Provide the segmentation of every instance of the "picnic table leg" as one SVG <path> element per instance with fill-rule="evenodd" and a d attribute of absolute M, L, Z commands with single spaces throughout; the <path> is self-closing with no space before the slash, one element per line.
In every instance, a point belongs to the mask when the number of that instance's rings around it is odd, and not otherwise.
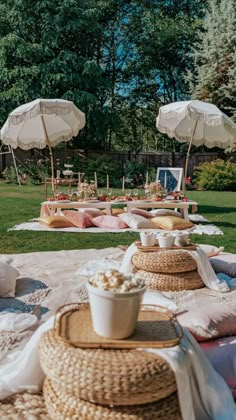
<path fill-rule="evenodd" d="M 189 221 L 188 208 L 189 207 L 184 207 L 186 208 L 180 208 L 180 212 L 182 217 L 186 220 Z"/>

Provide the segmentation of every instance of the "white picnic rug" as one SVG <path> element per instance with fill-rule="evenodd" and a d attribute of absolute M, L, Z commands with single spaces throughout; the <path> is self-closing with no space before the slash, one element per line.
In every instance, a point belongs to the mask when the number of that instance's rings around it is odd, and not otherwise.
<path fill-rule="evenodd" d="M 35 219 L 28 222 L 22 223 L 11 228 L 7 231 L 20 230 L 38 231 L 57 232 L 66 232 L 70 233 L 74 232 L 81 233 L 115 233 L 134 232 L 138 233 L 143 231 L 144 229 L 136 229 L 128 228 L 120 230 L 116 229 L 100 228 L 96 227 L 82 228 L 73 227 L 63 228 L 49 228 L 48 226 L 41 224 Z M 184 230 L 185 233 L 203 235 L 223 235 L 223 231 L 219 228 L 212 224 L 198 224 L 193 227 L 189 229 Z M 207 221 L 203 216 L 199 215 L 191 215 L 190 219 L 194 222 Z M 144 230 L 157 233 L 164 232 L 170 232 L 162 229 L 146 229 Z M 176 233 L 180 231 L 176 230 L 171 233 Z"/>

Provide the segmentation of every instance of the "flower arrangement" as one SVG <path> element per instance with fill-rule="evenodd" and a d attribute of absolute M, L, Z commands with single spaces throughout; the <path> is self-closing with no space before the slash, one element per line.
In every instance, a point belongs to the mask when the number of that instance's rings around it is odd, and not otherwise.
<path fill-rule="evenodd" d="M 151 184 L 146 184 L 145 187 L 145 194 L 153 198 L 162 197 L 166 195 L 166 189 L 163 187 L 162 186 L 159 180 L 155 181 L 150 183 Z"/>
<path fill-rule="evenodd" d="M 97 188 L 94 181 L 87 182 L 87 180 L 83 181 L 85 182 L 79 184 L 78 188 L 79 192 L 81 198 L 86 199 L 90 197 L 96 197 L 97 195 Z"/>

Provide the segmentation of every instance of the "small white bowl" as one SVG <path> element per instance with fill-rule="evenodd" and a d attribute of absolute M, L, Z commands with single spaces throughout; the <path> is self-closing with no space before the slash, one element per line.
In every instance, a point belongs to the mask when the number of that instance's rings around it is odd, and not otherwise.
<path fill-rule="evenodd" d="M 121 339 L 129 337 L 134 332 L 142 299 L 147 286 L 145 286 L 134 291 L 124 292 L 126 293 L 103 290 L 99 288 L 92 286 L 89 281 L 87 283 L 92 321 L 94 330 L 98 335 L 112 339 Z"/>
<path fill-rule="evenodd" d="M 162 248 L 167 248 L 172 247 L 174 246 L 175 238 L 174 236 L 170 235 L 166 236 L 159 236 L 158 239 L 159 247 Z"/>

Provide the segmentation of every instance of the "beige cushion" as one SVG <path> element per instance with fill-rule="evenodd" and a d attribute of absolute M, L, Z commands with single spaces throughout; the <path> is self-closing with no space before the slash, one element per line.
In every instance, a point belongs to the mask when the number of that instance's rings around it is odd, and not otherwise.
<path fill-rule="evenodd" d="M 52 216 L 44 217 L 39 219 L 39 222 L 46 225 L 51 228 L 59 228 L 74 227 L 74 224 L 67 220 L 65 216 L 58 216 L 54 215 L 56 216 Z"/>
<path fill-rule="evenodd" d="M 94 226 L 92 219 L 89 215 L 85 213 L 81 213 L 77 211 L 71 210 L 65 210 L 64 209 L 63 214 L 69 222 L 71 222 L 75 227 L 84 228 Z"/>
<path fill-rule="evenodd" d="M 190 228 L 195 225 L 191 222 L 186 220 L 175 216 L 157 216 L 159 217 L 152 218 L 151 221 L 156 227 L 167 230 L 174 230 L 178 229 L 181 230 L 185 229 Z"/>
<path fill-rule="evenodd" d="M 174 210 L 164 209 L 154 209 L 149 212 L 154 216 L 152 217 L 163 216 L 175 216 L 180 218 L 182 217 L 180 212 Z"/>
<path fill-rule="evenodd" d="M 194 336 L 198 341 L 208 340 L 213 338 L 231 336 L 236 335 L 236 303 L 232 305 L 228 304 L 218 304 L 209 302 L 206 306 L 197 304 L 191 305 L 190 310 L 186 312 L 178 315 L 178 320 L 181 325 L 189 329 L 189 330 Z"/>
<path fill-rule="evenodd" d="M 8 264 L 3 262 L 0 262 L 0 297 L 14 297 L 15 295 L 16 280 L 19 274 L 19 272 L 14 268 Z"/>
<path fill-rule="evenodd" d="M 133 229 L 151 229 L 155 228 L 155 225 L 148 219 L 142 216 L 130 213 L 119 214 L 119 218 L 121 218 L 126 225 Z"/>

